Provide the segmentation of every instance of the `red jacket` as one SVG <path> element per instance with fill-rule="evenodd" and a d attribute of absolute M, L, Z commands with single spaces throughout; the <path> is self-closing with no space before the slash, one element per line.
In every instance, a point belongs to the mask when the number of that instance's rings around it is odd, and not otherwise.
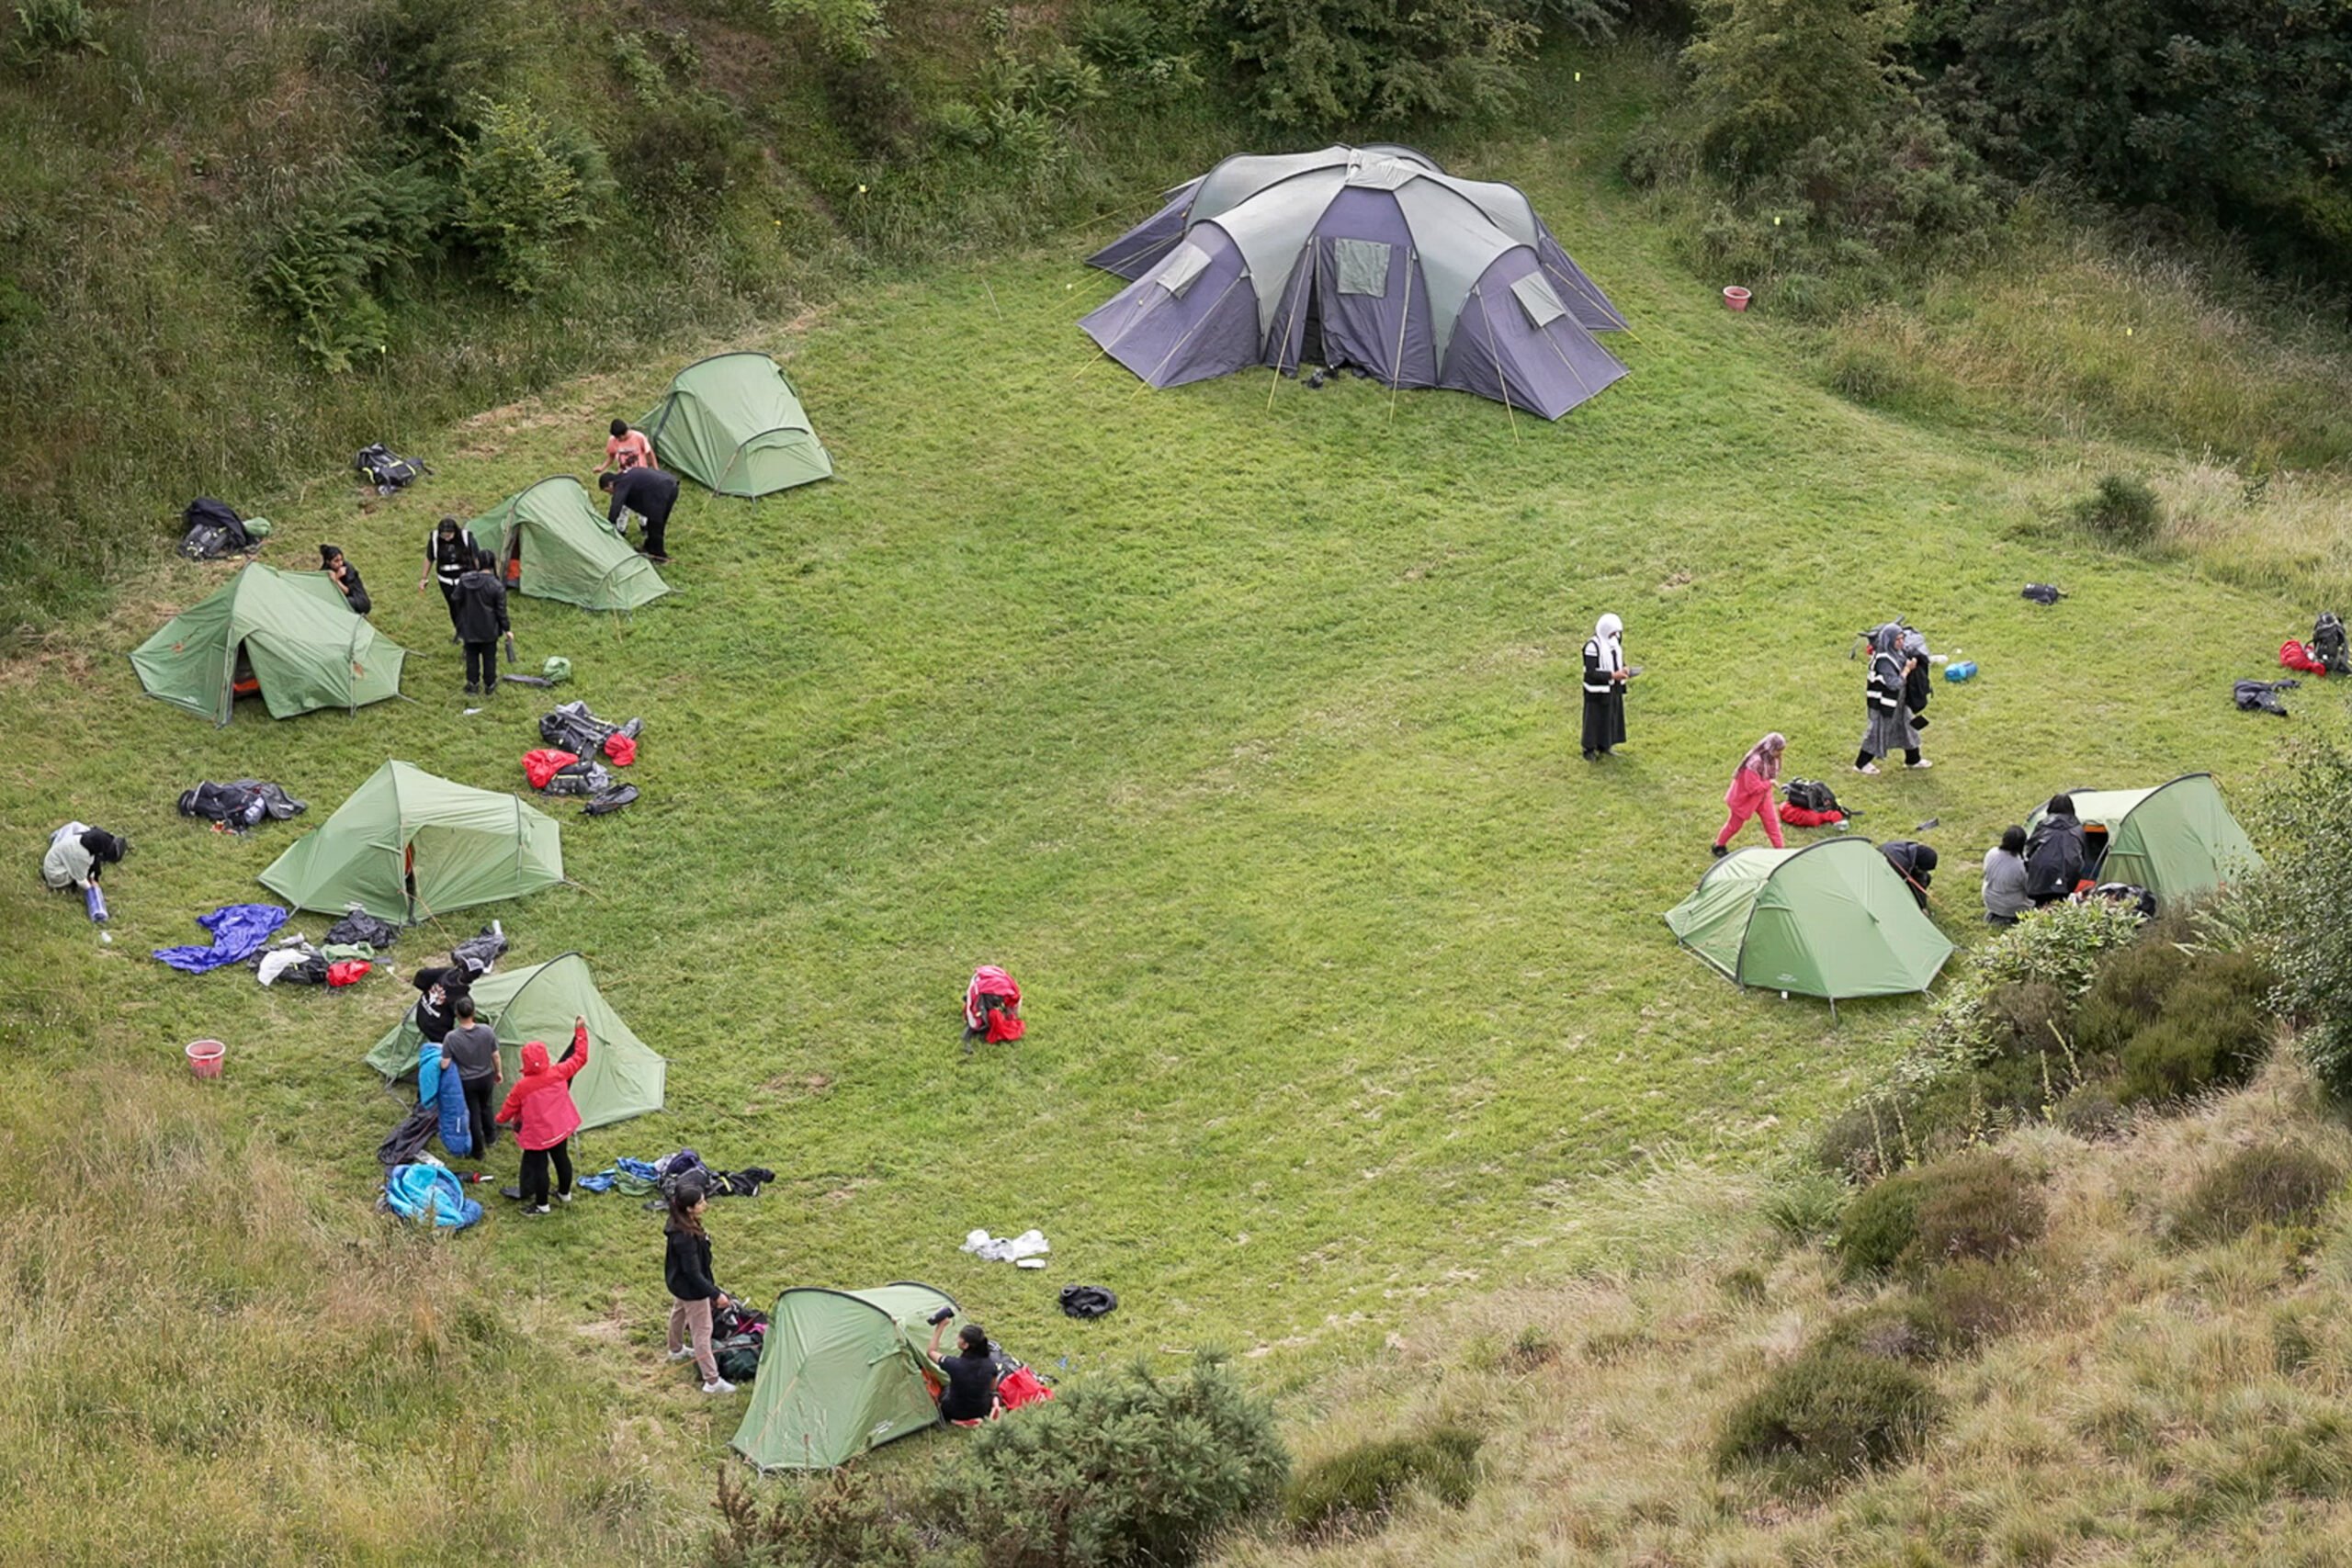
<path fill-rule="evenodd" d="M 1736 771 L 1724 797 L 1726 805 L 1735 815 L 1745 816 L 1769 812 L 1773 794 L 1773 783 L 1752 768 L 1744 765 Z"/>
<path fill-rule="evenodd" d="M 581 1117 L 570 1093 L 571 1080 L 588 1064 L 589 1040 L 585 1025 L 576 1027 L 571 1054 L 562 1062 L 550 1064 L 548 1047 L 537 1040 L 525 1044 L 520 1054 L 522 1072 L 494 1120 L 501 1124 L 519 1122 L 518 1143 L 525 1151 L 549 1149 L 581 1128 Z"/>

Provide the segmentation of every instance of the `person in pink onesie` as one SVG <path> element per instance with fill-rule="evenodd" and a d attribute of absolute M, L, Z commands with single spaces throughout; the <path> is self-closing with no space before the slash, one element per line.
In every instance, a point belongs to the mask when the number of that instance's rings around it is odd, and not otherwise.
<path fill-rule="evenodd" d="M 1774 792 L 1786 739 L 1777 731 L 1766 735 L 1743 759 L 1724 796 L 1730 813 L 1711 851 L 1717 859 L 1726 854 L 1728 843 L 1751 816 L 1759 818 L 1770 844 L 1776 849 L 1785 848 Z"/>

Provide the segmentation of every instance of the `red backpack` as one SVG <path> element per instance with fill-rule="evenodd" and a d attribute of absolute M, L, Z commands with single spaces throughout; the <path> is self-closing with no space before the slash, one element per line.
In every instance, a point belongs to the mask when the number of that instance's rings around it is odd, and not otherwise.
<path fill-rule="evenodd" d="M 1019 1041 L 1025 1032 L 1025 1023 L 1020 1015 L 1021 992 L 1019 987 L 1002 968 L 986 964 L 976 971 L 968 986 L 964 1005 L 967 1036 L 984 1034 L 989 1043 Z"/>

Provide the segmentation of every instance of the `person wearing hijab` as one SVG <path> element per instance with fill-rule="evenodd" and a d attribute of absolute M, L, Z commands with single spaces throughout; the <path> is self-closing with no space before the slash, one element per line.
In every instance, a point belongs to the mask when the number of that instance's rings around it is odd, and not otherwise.
<path fill-rule="evenodd" d="M 1724 796 L 1729 814 L 1711 850 L 1713 856 L 1721 859 L 1727 852 L 1728 843 L 1751 816 L 1759 818 L 1770 843 L 1776 849 L 1785 848 L 1774 792 L 1786 739 L 1777 731 L 1764 736 L 1743 759 Z"/>
<path fill-rule="evenodd" d="M 1927 909 L 1929 899 L 1928 891 L 1939 857 L 1931 846 L 1910 840 L 1894 840 L 1880 845 L 1881 852 L 1908 887 L 1920 909 Z"/>
<path fill-rule="evenodd" d="M 334 582 L 345 597 L 348 607 L 356 615 L 367 616 L 372 609 L 372 602 L 356 568 L 351 565 L 339 547 L 323 543 L 320 547 L 321 570 Z"/>
<path fill-rule="evenodd" d="M 1922 757 L 1905 702 L 1905 686 L 1916 660 L 1907 658 L 1901 648 L 1905 628 L 1889 624 L 1872 634 L 1872 659 L 1865 694 L 1869 723 L 1855 762 L 1856 772 L 1878 773 L 1877 760 L 1897 750 L 1904 751 L 1908 767 L 1922 768 L 1931 765 Z"/>
<path fill-rule="evenodd" d="M 128 842 L 115 834 L 77 822 L 70 822 L 53 832 L 42 861 L 42 878 L 49 888 L 61 891 L 72 888 L 87 889 L 101 880 L 104 867 L 122 862 Z"/>
<path fill-rule="evenodd" d="M 1583 646 L 1583 686 L 1582 755 L 1589 762 L 1610 754 L 1613 747 L 1625 742 L 1624 686 L 1630 676 L 1625 666 L 1622 646 L 1622 620 L 1612 613 L 1600 616 L 1594 636 Z"/>
<path fill-rule="evenodd" d="M 453 517 L 444 516 L 427 536 L 424 547 L 424 566 L 418 586 L 420 593 L 428 583 L 437 583 L 450 615 L 453 627 L 452 643 L 464 640 L 457 628 L 458 584 L 466 572 L 472 569 L 478 548 L 470 531 Z"/>

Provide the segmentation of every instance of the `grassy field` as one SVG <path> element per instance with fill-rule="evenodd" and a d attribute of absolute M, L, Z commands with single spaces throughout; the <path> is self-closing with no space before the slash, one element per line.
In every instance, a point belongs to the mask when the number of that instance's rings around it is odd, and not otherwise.
<path fill-rule="evenodd" d="M 548 473 L 593 468 L 606 418 L 644 410 L 691 352 L 475 418 L 424 449 L 435 476 L 388 503 L 291 473 L 265 559 L 302 566 L 331 538 L 368 573 L 382 628 L 411 649 L 406 702 L 276 724 L 249 705 L 221 731 L 141 697 L 122 654 L 226 570 L 161 564 L 0 674 L 6 946 L 0 1031 L 27 1089 L 6 1113 L 0 1281 L 16 1376 L 0 1402 L 0 1458 L 26 1480 L 0 1506 L 0 1540 L 104 1558 L 171 1530 L 186 1561 L 481 1560 L 553 1540 L 575 1561 L 684 1553 L 741 1401 L 703 1404 L 662 1359 L 658 1224 L 613 1197 L 436 1242 L 373 1218 L 374 1145 L 401 1111 L 357 1060 L 412 998 L 405 973 L 495 915 L 526 962 L 582 950 L 611 1002 L 672 1065 L 667 1111 L 580 1140 L 583 1168 L 685 1145 L 784 1179 L 712 1218 L 721 1281 L 756 1299 L 791 1283 L 934 1282 L 1048 1371 L 1229 1346 L 1268 1387 L 1295 1389 L 1453 1299 L 1581 1266 L 1608 1238 L 1618 1177 L 1658 1156 L 1739 1171 L 1773 1160 L 1901 1047 L 1915 1002 L 1824 1008 L 1734 989 L 1675 948 L 1658 918 L 1702 871 L 1729 769 L 1761 731 L 1786 731 L 1792 773 L 1831 778 L 1875 839 L 1924 834 L 1948 855 L 1938 919 L 1971 941 L 1975 857 L 2053 788 L 2147 783 L 2201 767 L 2248 784 L 2281 727 L 2231 711 L 2227 687 L 2309 623 L 2310 605 L 2070 543 L 2047 518 L 2081 459 L 1862 409 L 1823 388 L 1796 330 L 1728 314 L 1570 141 L 1490 147 L 1463 172 L 1516 177 L 1636 325 L 1629 379 L 1553 427 L 1467 397 L 1243 378 L 1146 393 L 1073 329 L 1110 283 L 1075 265 L 1082 243 L 910 276 L 772 334 L 839 467 L 834 482 L 752 505 L 690 494 L 670 531 L 675 596 L 623 621 L 518 598 L 525 657 L 566 654 L 600 715 L 646 717 L 638 807 L 609 820 L 564 819 L 570 888 L 439 921 L 348 993 L 263 991 L 241 970 L 192 979 L 145 960 L 215 905 L 264 896 L 252 877 L 390 756 L 473 784 L 517 788 L 538 705 L 517 688 L 468 715 L 438 600 L 412 592 L 421 536 Z M 1929 773 L 1855 778 L 1862 668 L 1845 657 L 1855 629 L 1900 611 L 1984 672 L 1936 696 Z M 70 815 L 130 833 L 110 947 L 29 874 L 44 835 Z M 1637 683 L 1626 754 L 1597 768 L 1577 759 L 1576 652 L 1600 612 L 1623 615 Z M 309 818 L 237 840 L 174 817 L 181 788 L 244 774 L 275 779 L 312 803 Z M 958 1055 L 956 998 L 983 962 L 1020 977 L 1033 1026 L 1019 1048 Z M 1034 1275 L 962 1257 L 965 1231 L 1033 1226 L 1054 1239 L 1053 1267 Z M 1116 1289 L 1119 1313 L 1078 1325 L 1053 1304 L 1073 1280 Z M 224 1083 L 189 1083 L 179 1047 L 200 1034 L 231 1043 Z M 2029 580 L 2073 592 L 2054 612 L 2017 597 Z"/>

